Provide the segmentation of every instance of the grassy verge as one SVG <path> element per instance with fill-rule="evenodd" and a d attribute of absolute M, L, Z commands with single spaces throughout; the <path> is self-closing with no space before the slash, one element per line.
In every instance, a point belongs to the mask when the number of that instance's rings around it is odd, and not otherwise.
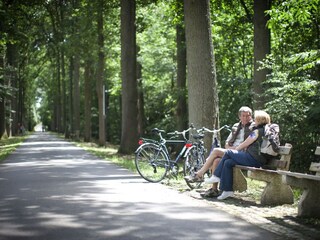
<path fill-rule="evenodd" d="M 116 164 L 132 171 L 136 172 L 136 170 L 134 162 L 134 155 L 123 155 L 118 153 L 118 146 L 112 145 L 108 145 L 105 147 L 101 147 L 94 143 L 76 142 L 76 145 L 79 146 L 85 150 L 99 157 L 110 161 Z"/>
<path fill-rule="evenodd" d="M 2 161 L 12 152 L 25 140 L 26 136 L 14 136 L 16 137 L 12 137 L 3 139 L 0 140 L 0 162 Z"/>

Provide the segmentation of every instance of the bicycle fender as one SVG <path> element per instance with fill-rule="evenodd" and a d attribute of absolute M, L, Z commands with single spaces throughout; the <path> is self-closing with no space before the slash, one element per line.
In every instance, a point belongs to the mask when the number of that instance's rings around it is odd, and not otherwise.
<path fill-rule="evenodd" d="M 189 148 L 188 147 L 183 156 L 185 158 L 187 156 L 191 149 L 195 148 L 193 146 Z"/>
<path fill-rule="evenodd" d="M 136 149 L 135 153 L 136 155 L 138 151 L 139 152 L 141 148 L 142 148 L 148 145 L 154 145 L 152 146 L 157 147 L 159 146 L 153 143 L 148 143 L 150 142 L 146 143 L 145 143 L 141 145 Z"/>

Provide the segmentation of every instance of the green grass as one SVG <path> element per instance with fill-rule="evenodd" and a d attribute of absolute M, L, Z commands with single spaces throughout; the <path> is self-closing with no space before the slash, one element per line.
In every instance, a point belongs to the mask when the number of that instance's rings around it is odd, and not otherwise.
<path fill-rule="evenodd" d="M 101 147 L 94 143 L 76 142 L 75 143 L 76 145 L 93 154 L 103 159 L 105 159 L 112 162 L 133 172 L 137 173 L 134 160 L 135 159 L 135 155 L 134 154 L 130 155 L 123 155 L 118 153 L 118 150 L 119 146 L 115 145 L 108 144 L 106 147 Z M 180 191 L 187 190 L 185 189 L 189 190 L 188 186 L 187 186 L 183 177 L 182 168 L 183 167 L 180 163 L 179 168 L 179 174 L 177 178 L 173 177 L 169 174 L 168 175 L 162 182 L 164 184 L 168 186 L 176 188 Z"/>
<path fill-rule="evenodd" d="M 116 164 L 132 171 L 136 172 L 136 170 L 134 160 L 135 155 L 123 155 L 118 153 L 118 146 L 112 145 L 108 145 L 105 147 L 101 147 L 96 144 L 92 143 L 78 142 L 76 142 L 76 145 L 79 146 L 85 150 L 99 157 L 110 161 Z"/>
<path fill-rule="evenodd" d="M 5 138 L 0 140 L 0 162 L 2 161 L 12 152 L 25 140 L 26 136 L 14 136 L 16 137 Z"/>

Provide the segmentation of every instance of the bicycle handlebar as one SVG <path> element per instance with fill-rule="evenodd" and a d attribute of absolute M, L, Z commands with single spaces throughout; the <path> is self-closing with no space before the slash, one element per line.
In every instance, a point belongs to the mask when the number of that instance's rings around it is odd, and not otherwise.
<path fill-rule="evenodd" d="M 186 130 L 180 131 L 182 132 L 177 131 L 166 133 L 169 135 L 182 135 L 185 140 L 187 140 L 186 136 L 185 136 L 187 132 L 188 132 L 193 129 L 194 129 L 194 127 L 192 123 L 189 128 Z"/>
<path fill-rule="evenodd" d="M 231 131 L 229 126 L 227 125 L 222 126 L 221 128 L 217 129 L 212 129 L 212 130 L 205 127 L 200 128 L 202 129 L 197 130 L 198 133 L 202 133 L 206 132 L 213 133 L 215 135 L 223 129 L 227 129 L 227 130 Z"/>
<path fill-rule="evenodd" d="M 193 125 L 194 124 L 190 124 L 190 127 L 186 130 L 180 131 L 182 132 L 176 131 L 167 133 L 167 135 L 182 135 L 185 141 L 186 140 L 187 142 L 187 139 L 185 135 L 186 135 L 186 133 L 193 129 L 195 129 Z M 165 140 L 162 136 L 163 135 L 161 134 L 166 132 L 163 130 L 157 129 L 159 128 L 154 128 L 153 130 L 152 128 L 152 133 L 159 135 L 159 136 L 162 141 L 166 141 Z"/>

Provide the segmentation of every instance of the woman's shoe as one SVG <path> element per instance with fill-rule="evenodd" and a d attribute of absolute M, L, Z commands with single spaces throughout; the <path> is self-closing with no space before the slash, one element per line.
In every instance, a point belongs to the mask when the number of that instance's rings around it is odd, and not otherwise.
<path fill-rule="evenodd" d="M 220 178 L 214 175 L 213 174 L 210 178 L 205 180 L 205 183 L 212 184 L 212 183 L 216 183 L 220 182 Z"/>
<path fill-rule="evenodd" d="M 193 174 L 189 176 L 184 177 L 185 180 L 192 183 L 193 182 L 203 182 L 203 177 L 198 176 L 195 172 L 194 174 Z"/>
<path fill-rule="evenodd" d="M 232 191 L 223 191 L 221 195 L 218 197 L 216 198 L 219 200 L 223 200 L 229 197 L 230 197 L 234 196 L 234 192 Z"/>

